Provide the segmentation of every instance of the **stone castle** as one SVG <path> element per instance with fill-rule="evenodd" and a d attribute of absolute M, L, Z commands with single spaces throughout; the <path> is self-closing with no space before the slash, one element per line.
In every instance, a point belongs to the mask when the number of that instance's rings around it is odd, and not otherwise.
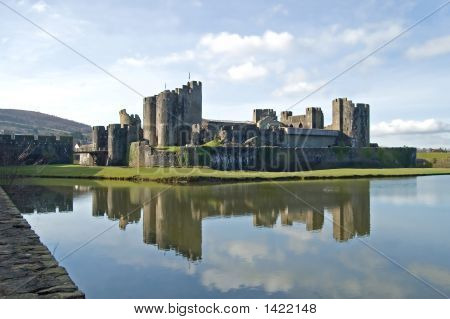
<path fill-rule="evenodd" d="M 222 169 L 291 170 L 304 169 L 302 162 L 307 164 L 309 169 L 348 166 L 355 164 L 359 166 L 410 166 L 415 159 L 412 148 L 406 151 L 400 164 L 393 154 L 387 164 L 382 152 L 376 153 L 377 145 L 370 143 L 370 113 L 368 104 L 354 103 L 346 98 L 338 98 L 332 101 L 332 124 L 324 126 L 324 116 L 321 107 L 307 107 L 305 114 L 295 115 L 290 111 L 282 111 L 279 118 L 274 109 L 254 109 L 252 121 L 232 121 L 203 119 L 202 114 L 202 83 L 198 81 L 191 81 L 176 90 L 166 90 L 154 96 L 145 97 L 143 101 L 143 124 L 139 115 L 129 115 L 124 108 L 119 113 L 120 123 L 106 126 L 94 126 L 92 132 L 92 144 L 78 147 L 75 151 L 80 157 L 80 165 L 160 166 L 205 166 Z M 335 148 L 346 148 L 338 154 Z M 373 158 L 366 158 L 369 152 Z M 265 165 L 260 165 L 259 161 L 264 161 Z"/>
<path fill-rule="evenodd" d="M 346 98 L 335 99 L 332 103 L 332 124 L 325 127 L 323 113 L 320 107 L 308 107 L 304 115 L 293 115 L 292 111 L 283 111 L 279 119 L 274 109 L 254 109 L 252 121 L 236 121 L 210 120 L 202 118 L 202 83 L 198 81 L 191 81 L 176 90 L 165 90 L 157 95 L 143 98 L 143 126 L 139 115 L 128 115 L 125 109 L 119 112 L 120 124 L 111 124 L 106 128 L 102 126 L 93 126 L 92 145 L 84 147 L 85 155 L 80 162 L 89 165 L 127 165 L 127 151 L 132 142 L 145 142 L 151 148 L 162 148 L 172 146 L 201 145 L 212 143 L 217 146 L 247 146 L 251 147 L 270 146 L 297 148 L 343 146 L 356 147 L 370 147 L 370 124 L 368 104 L 355 104 Z"/>

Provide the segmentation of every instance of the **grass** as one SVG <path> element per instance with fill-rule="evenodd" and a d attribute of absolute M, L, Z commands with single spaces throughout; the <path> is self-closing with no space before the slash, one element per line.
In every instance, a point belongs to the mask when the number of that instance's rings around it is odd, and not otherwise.
<path fill-rule="evenodd" d="M 181 146 L 167 146 L 163 147 L 158 147 L 155 149 L 162 150 L 172 152 L 179 152 L 181 150 Z"/>
<path fill-rule="evenodd" d="M 300 172 L 265 172 L 243 171 L 220 171 L 207 168 L 141 168 L 115 167 L 87 167 L 76 165 L 44 165 L 42 166 L 22 166 L 15 169 L 7 167 L 2 168 L 5 172 L 9 169 L 13 170 L 18 175 L 22 177 L 74 178 L 103 179 L 137 181 L 151 181 L 172 183 L 183 182 L 227 182 L 270 180 L 292 180 L 348 178 L 381 177 L 421 176 L 426 175 L 450 175 L 450 169 L 446 168 L 408 168 L 386 169 L 338 169 L 320 170 Z"/>
<path fill-rule="evenodd" d="M 203 146 L 210 147 L 215 147 L 222 146 L 222 143 L 217 139 L 213 139 L 215 140 L 212 140 L 204 144 L 203 145 Z"/>
<path fill-rule="evenodd" d="M 437 159 L 449 159 L 450 157 L 450 152 L 425 152 L 421 153 L 417 153 L 417 158 L 428 160 Z"/>
<path fill-rule="evenodd" d="M 424 152 L 420 153 L 417 153 L 417 159 L 420 159 L 426 161 L 427 165 L 427 166 L 435 168 L 450 168 L 450 152 Z"/>

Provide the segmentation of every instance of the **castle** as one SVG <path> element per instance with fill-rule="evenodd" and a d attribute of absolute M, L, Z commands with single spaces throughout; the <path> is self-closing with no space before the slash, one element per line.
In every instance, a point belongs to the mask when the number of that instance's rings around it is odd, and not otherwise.
<path fill-rule="evenodd" d="M 279 118 L 274 109 L 254 109 L 252 121 L 231 121 L 202 119 L 202 83 L 198 81 L 191 81 L 176 90 L 166 90 L 154 96 L 145 97 L 143 101 L 143 126 L 139 115 L 128 115 L 125 109 L 119 111 L 120 123 L 104 126 L 94 126 L 92 132 L 92 144 L 83 146 L 76 150 L 80 157 L 80 165 L 164 166 L 207 166 L 215 168 L 238 169 L 252 169 L 249 163 L 255 163 L 254 169 L 273 169 L 274 164 L 262 167 L 254 162 L 264 158 L 276 162 L 274 151 L 278 152 L 277 158 L 290 158 L 294 156 L 296 161 L 312 162 L 309 158 L 297 159 L 299 150 L 303 153 L 312 154 L 319 167 L 336 167 L 343 163 L 349 166 L 357 158 L 362 159 L 362 148 L 375 148 L 376 144 L 370 144 L 370 109 L 368 104 L 354 103 L 346 98 L 338 98 L 332 101 L 332 123 L 325 127 L 322 109 L 318 107 L 307 107 L 305 114 L 295 115 L 290 111 L 282 111 Z M 354 149 L 353 153 L 346 152 L 346 157 L 338 159 L 333 152 L 324 150 L 334 147 L 344 147 L 348 149 Z M 365 160 L 364 166 L 381 166 L 381 159 Z M 301 169 L 301 165 L 286 165 L 280 167 L 290 166 L 289 170 Z M 177 156 L 170 152 L 170 147 L 179 147 Z M 210 158 L 206 161 L 203 155 L 206 151 Z"/>

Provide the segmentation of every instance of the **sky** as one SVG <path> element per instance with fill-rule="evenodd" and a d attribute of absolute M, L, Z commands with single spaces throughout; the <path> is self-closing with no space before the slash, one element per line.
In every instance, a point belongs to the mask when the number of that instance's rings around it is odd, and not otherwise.
<path fill-rule="evenodd" d="M 184 85 L 189 78 L 203 82 L 203 117 L 211 119 L 251 120 L 253 108 L 274 108 L 278 113 L 288 108 L 437 8 L 447 0 L 397 1 L 252 1 L 158 0 L 102 1 L 0 0 L 0 107 L 39 111 L 93 125 L 105 125 L 119 122 L 118 111 L 123 108 L 142 117 L 142 96 L 153 96 L 166 88 L 171 89 Z M 331 122 L 331 101 L 338 97 L 347 97 L 356 102 L 371 104 L 371 140 L 385 146 L 450 147 L 450 3 L 440 11 L 291 109 L 296 114 L 302 114 L 307 106 L 321 107 L 324 112 L 326 125 Z M 127 85 L 120 83 L 6 7 L 3 2 Z"/>

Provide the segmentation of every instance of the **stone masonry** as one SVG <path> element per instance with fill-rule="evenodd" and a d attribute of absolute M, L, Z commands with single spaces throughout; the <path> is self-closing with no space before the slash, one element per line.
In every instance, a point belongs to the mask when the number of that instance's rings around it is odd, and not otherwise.
<path fill-rule="evenodd" d="M 51 254 L 49 250 L 40 242 L 39 238 L 9 198 L 5 192 L 0 186 L 0 298 L 84 298 L 84 295 L 73 282 L 64 268 L 60 266 Z"/>

